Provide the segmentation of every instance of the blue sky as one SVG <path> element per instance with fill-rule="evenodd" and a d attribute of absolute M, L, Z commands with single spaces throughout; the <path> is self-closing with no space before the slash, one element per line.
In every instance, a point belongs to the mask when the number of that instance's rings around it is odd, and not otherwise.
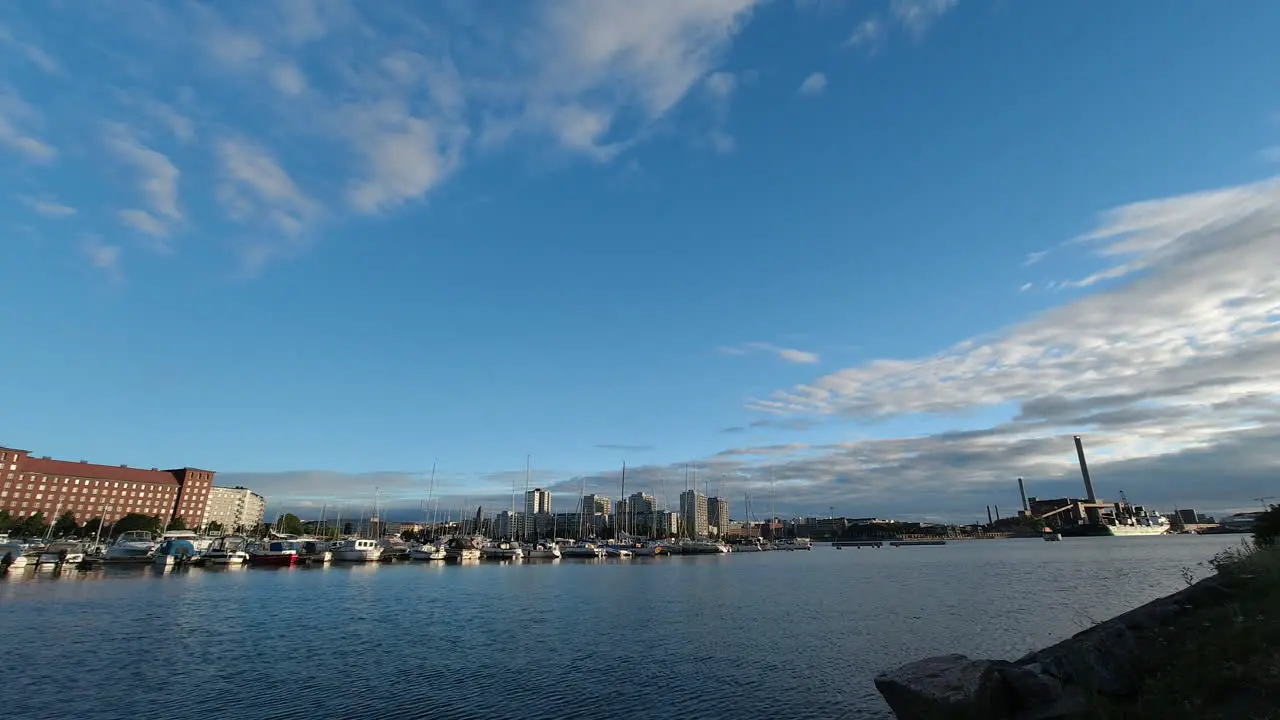
<path fill-rule="evenodd" d="M 1276 464 L 1263 453 L 1279 387 L 1274 225 L 1280 121 L 1275 3 L 1033 2 L 1022 0 L 689 0 L 680 2 L 354 3 L 301 0 L 271 3 L 9 3 L 0 8 L 0 215 L 7 269 L 0 296 L 9 343 L 0 367 L 8 381 L 0 441 L 48 455 L 145 466 L 194 464 L 263 490 L 278 509 L 364 501 L 373 489 L 415 508 L 434 458 L 449 497 L 498 498 L 532 453 L 538 481 L 571 494 L 581 478 L 608 493 L 624 457 L 633 468 L 630 487 L 679 486 L 688 461 L 758 497 L 775 477 L 780 511 L 968 518 L 989 502 L 1013 503 L 1019 474 L 1048 491 L 1076 492 L 1071 433 L 1086 433 L 1100 483 L 1166 505 L 1243 508 L 1272 486 Z"/>

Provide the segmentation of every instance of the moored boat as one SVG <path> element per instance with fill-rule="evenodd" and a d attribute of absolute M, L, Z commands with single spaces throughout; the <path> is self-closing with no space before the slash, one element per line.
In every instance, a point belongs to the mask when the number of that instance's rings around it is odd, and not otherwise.
<path fill-rule="evenodd" d="M 427 561 L 442 561 L 447 559 L 447 554 L 445 549 L 441 543 L 435 544 L 421 544 L 411 545 L 409 551 L 409 556 L 411 560 Z"/>
<path fill-rule="evenodd" d="M 76 565 L 83 561 L 85 557 L 85 547 L 83 543 L 77 542 L 54 542 L 38 554 L 34 566 L 39 570 L 46 570 L 59 569 Z"/>
<path fill-rule="evenodd" d="M 376 541 L 368 539 L 348 539 L 341 542 L 332 549 L 334 560 L 344 562 L 376 562 L 382 557 L 383 549 Z"/>
<path fill-rule="evenodd" d="M 481 557 L 486 559 L 497 560 L 519 560 L 523 559 L 523 550 L 519 543 L 508 541 L 494 541 L 485 544 L 481 549 Z"/>
<path fill-rule="evenodd" d="M 463 536 L 453 536 L 445 544 L 446 560 L 453 562 L 479 560 L 481 556 L 481 547 L 483 543 L 480 538 Z"/>
<path fill-rule="evenodd" d="M 594 543 L 587 541 L 579 541 L 562 548 L 561 552 L 563 558 L 600 558 L 605 557 L 606 551 Z"/>
<path fill-rule="evenodd" d="M 299 561 L 315 564 L 325 564 L 333 561 L 333 553 L 328 542 L 312 538 L 304 538 L 296 541 L 298 547 Z"/>
<path fill-rule="evenodd" d="M 246 550 L 247 540 L 244 536 L 236 535 L 230 535 L 217 538 L 213 541 L 208 551 L 203 555 L 204 563 L 220 565 L 238 565 L 247 563 L 249 556 Z"/>
<path fill-rule="evenodd" d="M 104 558 L 104 562 L 118 564 L 150 564 L 158 547 L 151 532 L 143 530 L 136 530 L 121 534 L 112 545 L 107 548 Z"/>
<path fill-rule="evenodd" d="M 528 543 L 523 548 L 526 559 L 534 560 L 549 559 L 559 559 L 562 555 L 560 548 L 553 542 L 543 541 L 532 543 Z"/>
<path fill-rule="evenodd" d="M 248 564 L 252 566 L 274 566 L 281 567 L 294 565 L 297 561 L 299 556 L 296 542 L 280 540 L 275 540 L 262 544 L 251 546 L 248 551 Z"/>
<path fill-rule="evenodd" d="M 24 569 L 28 564 L 28 559 L 24 553 L 24 546 L 19 542 L 7 542 L 0 545 L 0 573 L 10 568 L 17 569 Z"/>

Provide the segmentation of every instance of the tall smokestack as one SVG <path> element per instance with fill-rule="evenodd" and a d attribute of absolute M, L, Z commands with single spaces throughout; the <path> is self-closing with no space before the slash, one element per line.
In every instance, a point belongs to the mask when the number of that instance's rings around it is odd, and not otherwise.
<path fill-rule="evenodd" d="M 986 509 L 987 509 L 988 521 L 988 525 L 991 525 L 993 523 L 991 510 L 991 506 L 989 504 Z"/>
<path fill-rule="evenodd" d="M 1096 497 L 1089 473 L 1081 438 L 1080 436 L 1076 435 L 1074 441 L 1084 481 L 1087 499 L 1089 503 L 1097 503 Z"/>
<path fill-rule="evenodd" d="M 1029 514 L 1029 505 L 1027 499 L 1023 478 L 1019 477 L 1018 480 L 1018 484 L 1023 510 Z"/>
<path fill-rule="evenodd" d="M 994 505 L 995 511 L 995 516 L 996 520 L 1000 520 L 1001 519 L 998 507 L 998 505 Z"/>

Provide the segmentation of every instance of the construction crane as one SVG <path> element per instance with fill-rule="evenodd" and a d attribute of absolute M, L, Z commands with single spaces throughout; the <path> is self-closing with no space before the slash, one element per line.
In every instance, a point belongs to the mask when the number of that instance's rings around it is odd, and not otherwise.
<path fill-rule="evenodd" d="M 1268 500 L 1275 499 L 1274 496 L 1267 496 L 1265 497 L 1253 498 L 1253 500 L 1261 504 L 1264 512 L 1269 509 Z"/>

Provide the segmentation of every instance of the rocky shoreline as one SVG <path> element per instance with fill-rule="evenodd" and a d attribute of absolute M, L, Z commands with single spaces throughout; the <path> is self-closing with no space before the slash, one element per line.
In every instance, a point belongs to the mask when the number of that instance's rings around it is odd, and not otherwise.
<path fill-rule="evenodd" d="M 1062 642 L 1013 661 L 972 659 L 958 654 L 923 659 L 886 672 L 875 678 L 875 685 L 899 720 L 1060 720 L 1102 717 L 1101 706 L 1132 704 L 1143 692 L 1145 682 L 1168 665 L 1170 635 L 1192 624 L 1209 626 L 1200 615 L 1233 604 L 1245 590 L 1252 575 L 1220 572 L 1178 592 L 1156 600 L 1087 629 Z"/>

